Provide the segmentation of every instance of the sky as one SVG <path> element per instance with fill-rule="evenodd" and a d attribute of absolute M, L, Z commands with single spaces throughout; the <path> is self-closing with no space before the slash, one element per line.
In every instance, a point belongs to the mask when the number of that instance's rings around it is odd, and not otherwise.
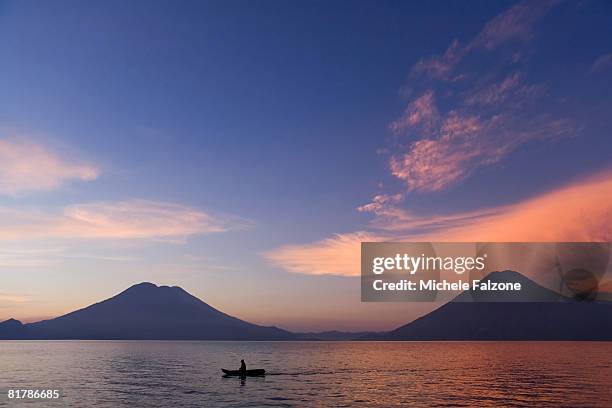
<path fill-rule="evenodd" d="M 218 309 L 248 321 L 295 330 L 385 330 L 399 326 L 432 309 L 432 303 L 360 303 L 359 248 L 360 241 L 611 241 L 612 233 L 612 4 L 602 1 L 451 2 L 353 1 L 58 1 L 54 2 L 0 1 L 0 274 L 0 320 L 12 317 L 28 322 L 54 317 L 101 300 L 143 281 L 180 286 Z"/>

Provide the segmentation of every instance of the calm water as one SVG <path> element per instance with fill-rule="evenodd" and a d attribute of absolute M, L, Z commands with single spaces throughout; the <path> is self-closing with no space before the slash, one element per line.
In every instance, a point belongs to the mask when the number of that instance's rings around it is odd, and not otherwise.
<path fill-rule="evenodd" d="M 10 387 L 61 388 L 64 396 L 58 406 L 369 406 L 415 405 L 420 406 L 590 406 L 612 407 L 612 343 L 456 342 L 444 343 L 408 342 L 397 343 L 325 342 L 110 342 L 62 341 L 20 342 L 0 341 L 0 405 L 31 406 L 43 404 L 8 403 L 5 390 Z M 237 368 L 241 357 L 245 358 L 249 368 L 265 368 L 270 374 L 263 378 L 222 378 L 220 368 Z"/>

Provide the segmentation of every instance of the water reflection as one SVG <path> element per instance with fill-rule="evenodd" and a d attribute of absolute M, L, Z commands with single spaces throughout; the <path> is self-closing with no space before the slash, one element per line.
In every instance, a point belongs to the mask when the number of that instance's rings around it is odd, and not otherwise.
<path fill-rule="evenodd" d="M 130 406 L 391 406 L 397 405 L 426 406 L 612 406 L 610 383 L 612 372 L 612 343 L 564 342 L 439 342 L 348 342 L 344 343 L 306 342 L 60 342 L 3 342 L 0 352 L 0 385 L 61 387 L 66 395 L 61 405 L 105 407 Z M 223 377 L 220 368 L 232 366 L 238 355 L 255 365 L 264 368 L 270 373 L 264 377 Z"/>

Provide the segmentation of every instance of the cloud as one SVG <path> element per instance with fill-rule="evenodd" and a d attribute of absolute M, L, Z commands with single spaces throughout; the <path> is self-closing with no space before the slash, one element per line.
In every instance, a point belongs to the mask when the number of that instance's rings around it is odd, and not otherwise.
<path fill-rule="evenodd" d="M 611 68 L 612 68 L 612 53 L 608 54 L 603 55 L 596 60 L 591 67 L 589 73 L 594 73 L 607 70 Z"/>
<path fill-rule="evenodd" d="M 575 241 L 579 242 L 600 241 L 604 242 L 612 239 L 612 190 L 612 172 L 608 171 L 519 203 L 469 212 L 430 216 L 417 216 L 396 208 L 390 208 L 378 214 L 372 225 L 377 229 L 391 232 L 403 239 L 410 239 L 462 241 L 553 241 Z"/>
<path fill-rule="evenodd" d="M 404 182 L 401 191 L 378 193 L 371 201 L 356 210 L 374 214 L 369 230 L 335 235 L 314 243 L 284 246 L 263 254 L 269 261 L 290 271 L 310 274 L 359 275 L 359 243 L 366 240 L 395 241 L 411 240 L 470 241 L 506 241 L 605 240 L 611 238 L 612 224 L 612 178 L 610 173 L 553 191 L 520 203 L 459 213 L 428 215 L 416 214 L 400 206 L 414 192 L 435 192 L 455 186 L 480 169 L 498 164 L 519 148 L 536 143 L 546 143 L 577 134 L 579 128 L 571 118 L 557 116 L 555 108 L 558 100 L 548 97 L 549 84 L 529 82 L 530 56 L 534 54 L 531 46 L 537 24 L 559 1 L 522 1 L 490 20 L 477 35 L 466 41 L 454 39 L 443 53 L 420 59 L 411 69 L 405 89 L 406 97 L 414 95 L 398 118 L 389 125 L 394 145 L 378 151 L 389 154 L 388 163 L 391 175 Z"/>
<path fill-rule="evenodd" d="M 439 229 L 429 234 L 434 239 L 443 239 L 469 241 L 477 240 L 490 241 L 529 241 L 548 242 L 563 241 L 586 242 L 606 242 L 612 240 L 612 173 L 608 172 L 586 181 L 572 185 L 502 209 L 499 213 L 475 219 L 462 225 Z"/>
<path fill-rule="evenodd" d="M 332 237 L 314 243 L 301 245 L 288 245 L 263 253 L 264 258 L 276 265 L 281 267 L 291 272 L 318 275 L 358 276 L 360 272 L 360 242 L 382 241 L 384 236 L 376 235 L 361 231 L 344 234 L 337 234 Z"/>
<path fill-rule="evenodd" d="M 15 196 L 26 192 L 52 190 L 67 182 L 75 180 L 82 181 L 90 181 L 96 179 L 99 175 L 99 170 L 94 166 L 74 160 L 61 157 L 41 145 L 25 141 L 0 139 L 0 194 Z"/>
<path fill-rule="evenodd" d="M 404 197 L 400 194 L 390 195 L 386 195 L 378 195 L 374 197 L 371 203 L 358 207 L 357 210 L 361 212 L 372 212 L 377 213 L 384 210 L 386 208 L 391 204 L 400 202 Z"/>
<path fill-rule="evenodd" d="M 439 120 L 439 113 L 435 104 L 433 91 L 429 90 L 409 104 L 402 116 L 395 121 L 390 125 L 390 129 L 394 132 L 398 133 L 407 129 L 412 129 L 417 127 L 427 132 L 434 128 Z"/>
<path fill-rule="evenodd" d="M 537 22 L 541 20 L 548 12 L 552 8 L 560 2 L 557 0 L 542 0 L 536 1 L 526 0 L 516 4 L 503 13 L 494 18 L 488 22 L 479 34 L 468 46 L 469 49 L 480 47 L 490 50 L 504 43 L 512 41 L 527 41 L 531 39 L 533 35 L 533 28 Z"/>
<path fill-rule="evenodd" d="M 455 111 L 451 111 L 441 123 L 437 132 L 437 137 L 421 139 L 411 144 L 406 153 L 396 154 L 391 157 L 389 163 L 393 175 L 405 182 L 408 191 L 416 190 L 426 192 L 442 190 L 466 178 L 476 169 L 498 163 L 517 148 L 530 141 L 553 139 L 573 134 L 574 125 L 569 120 L 556 120 L 545 116 L 532 118 L 527 118 L 509 111 L 485 118 Z"/>
<path fill-rule="evenodd" d="M 0 305 L 6 303 L 24 303 L 27 299 L 23 296 L 4 293 L 0 293 Z"/>
<path fill-rule="evenodd" d="M 268 252 L 263 255 L 274 264 L 292 272 L 317 275 L 328 274 L 343 276 L 360 276 L 360 242 L 365 241 L 377 241 L 514 242 L 549 242 L 564 241 L 587 242 L 593 241 L 607 242 L 612 239 L 612 172 L 608 171 L 516 204 L 479 210 L 471 212 L 426 216 L 411 214 L 392 205 L 377 208 L 376 217 L 372 225 L 373 230 L 341 234 L 312 243 L 300 245 L 288 245 Z"/>
<path fill-rule="evenodd" d="M 519 3 L 486 23 L 480 33 L 464 44 L 455 38 L 442 55 L 436 55 L 419 60 L 411 70 L 408 86 L 417 97 L 410 101 L 404 112 L 389 127 L 396 137 L 392 140 L 397 144 L 385 150 L 391 152 L 388 161 L 392 175 L 405 182 L 406 191 L 432 192 L 442 190 L 457 184 L 481 168 L 494 165 L 500 162 L 522 145 L 537 141 L 541 142 L 575 134 L 577 128 L 570 118 L 560 118 L 552 114 L 554 104 L 548 101 L 545 105 L 542 100 L 548 88 L 544 83 L 529 83 L 525 73 L 529 66 L 523 57 L 525 45 L 533 38 L 535 26 L 557 2 L 553 1 L 528 2 Z"/>
<path fill-rule="evenodd" d="M 456 38 L 442 55 L 435 55 L 419 60 L 412 69 L 410 76 L 413 77 L 423 75 L 439 79 L 448 79 L 451 71 L 454 67 L 464 56 L 467 50 L 468 49 L 460 45 L 459 41 Z"/>
<path fill-rule="evenodd" d="M 506 100 L 509 97 L 510 93 L 520 85 L 520 75 L 516 72 L 507 77 L 499 83 L 494 83 L 487 87 L 477 90 L 465 99 L 465 103 L 468 105 L 476 105 L 489 106 L 499 104 Z"/>
<path fill-rule="evenodd" d="M 14 240 L 44 238 L 71 239 L 162 239 L 167 240 L 183 239 L 188 236 L 223 232 L 248 226 L 247 221 L 232 216 L 214 216 L 187 206 L 171 203 L 140 200 L 130 200 L 117 202 L 100 202 L 67 206 L 57 214 L 34 210 L 0 207 L 0 240 Z"/>
<path fill-rule="evenodd" d="M 0 293 L 0 309 L 7 309 L 7 310 L 19 305 L 28 301 L 26 297 L 21 295 L 8 293 Z M 0 319 L 0 321 L 2 320 L 4 319 Z"/>
<path fill-rule="evenodd" d="M 435 55 L 419 60 L 411 70 L 411 76 L 416 77 L 422 75 L 432 78 L 444 80 L 459 79 L 464 78 L 465 74 L 452 75 L 455 67 L 465 58 L 473 52 L 482 51 L 491 51 L 505 44 L 514 42 L 523 43 L 529 41 L 533 36 L 533 27 L 560 1 L 552 0 L 542 1 L 523 1 L 518 3 L 489 21 L 477 36 L 464 44 L 457 39 L 453 40 L 444 53 L 440 55 Z M 512 53 L 512 59 L 515 63 L 520 53 Z"/>
<path fill-rule="evenodd" d="M 455 226 L 460 227 L 468 224 L 476 220 L 479 220 L 499 214 L 505 211 L 506 207 L 501 207 L 477 210 L 466 212 L 425 216 L 418 215 L 397 206 L 385 204 L 373 211 L 368 208 L 371 212 L 375 214 L 375 218 L 370 222 L 370 226 L 374 229 L 389 234 L 400 234 L 410 230 L 411 236 L 417 236 L 426 234 L 440 229 L 447 230 Z M 363 207 L 359 207 L 359 211 L 365 211 Z"/>

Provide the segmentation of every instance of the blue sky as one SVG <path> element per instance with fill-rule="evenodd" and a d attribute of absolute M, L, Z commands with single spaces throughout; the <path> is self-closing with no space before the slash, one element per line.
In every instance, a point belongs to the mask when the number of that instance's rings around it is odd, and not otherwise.
<path fill-rule="evenodd" d="M 0 295 L 0 317 L 30 319 L 56 315 L 91 303 L 143 280 L 180 285 L 222 310 L 253 321 L 296 329 L 346 329 L 389 328 L 421 313 L 421 305 L 359 305 L 359 282 L 352 276 L 352 254 L 344 262 L 344 244 L 353 248 L 355 238 L 410 239 L 426 232 L 441 239 L 459 236 L 446 229 L 432 231 L 432 220 L 451 219 L 467 227 L 467 213 L 489 222 L 489 211 L 511 208 L 517 212 L 557 191 L 572 197 L 568 186 L 585 185 L 607 200 L 610 190 L 600 184 L 609 180 L 612 94 L 612 7 L 607 2 L 320 2 L 230 1 L 226 2 L 92 1 L 20 2 L 0 1 L 0 158 L 0 204 L 6 214 L 2 238 L 6 245 L 0 272 L 8 276 Z M 561 229 L 553 239 L 601 238 L 601 231 L 577 232 Z M 532 230 L 517 232 L 506 239 L 545 239 Z M 609 214 L 589 201 L 577 213 Z M 248 312 L 231 300 L 238 297 L 253 305 Z M 605 230 L 607 219 L 591 221 Z M 568 225 L 587 221 L 569 217 Z"/>

